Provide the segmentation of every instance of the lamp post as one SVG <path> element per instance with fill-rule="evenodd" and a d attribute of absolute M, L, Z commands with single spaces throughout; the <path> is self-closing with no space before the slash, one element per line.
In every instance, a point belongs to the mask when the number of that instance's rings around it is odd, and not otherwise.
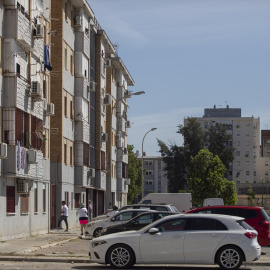
<path fill-rule="evenodd" d="M 158 128 L 153 128 L 151 129 L 147 132 L 146 133 L 143 138 L 142 143 L 142 166 L 141 164 L 142 169 L 142 173 L 141 186 L 141 199 L 143 199 L 144 189 L 144 177 L 143 162 L 143 154 L 144 156 L 143 151 L 143 146 L 144 140 L 147 134 L 152 131 L 156 130 Z"/>
<path fill-rule="evenodd" d="M 140 91 L 138 92 L 129 92 L 129 94 L 127 95 L 123 94 L 125 95 L 121 98 L 120 99 L 116 99 L 115 105 L 111 107 L 111 114 L 110 133 L 110 157 L 109 166 L 110 164 L 109 173 L 109 181 L 107 182 L 108 186 L 108 190 L 109 188 L 107 195 L 108 208 L 110 207 L 111 199 L 112 201 L 111 194 L 111 183 L 113 174 L 112 169 L 112 133 L 113 125 L 112 127 L 113 119 L 113 114 L 115 109 L 117 108 L 117 104 L 123 100 L 127 98 L 130 98 L 134 95 L 141 95 L 146 93 L 144 91 Z M 118 128 L 117 122 L 116 123 L 116 132 Z"/>

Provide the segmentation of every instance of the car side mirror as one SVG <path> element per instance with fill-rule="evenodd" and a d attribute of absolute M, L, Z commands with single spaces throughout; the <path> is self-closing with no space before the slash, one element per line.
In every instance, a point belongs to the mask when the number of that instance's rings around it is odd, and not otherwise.
<path fill-rule="evenodd" d="M 155 234 L 159 232 L 159 229 L 155 228 L 151 228 L 148 232 L 151 234 Z"/>
<path fill-rule="evenodd" d="M 112 218 L 111 221 L 115 221 L 116 219 L 117 218 Z"/>

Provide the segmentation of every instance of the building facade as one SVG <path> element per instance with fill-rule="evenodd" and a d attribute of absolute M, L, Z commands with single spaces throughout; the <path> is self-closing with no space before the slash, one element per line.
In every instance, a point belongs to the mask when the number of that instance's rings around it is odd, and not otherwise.
<path fill-rule="evenodd" d="M 206 135 L 210 126 L 214 126 L 217 124 L 221 124 L 226 125 L 227 133 L 231 135 L 231 139 L 228 145 L 235 148 L 235 156 L 234 160 L 230 166 L 229 175 L 228 179 L 233 181 L 237 184 L 244 183 L 255 183 L 260 181 L 260 167 L 261 163 L 260 152 L 260 119 L 252 117 L 241 117 L 241 108 L 229 108 L 229 105 L 225 108 L 217 108 L 214 105 L 214 108 L 205 108 L 203 117 L 195 117 L 196 121 L 200 123 L 202 129 Z M 184 126 L 188 120 L 184 119 Z M 209 147 L 206 143 L 205 148 Z"/>
<path fill-rule="evenodd" d="M 93 203 L 93 216 L 102 214 L 106 208 L 125 205 L 129 181 L 127 177 L 127 141 L 129 124 L 127 118 L 128 99 L 132 94 L 127 88 L 134 85 L 134 81 L 109 38 L 96 19 L 93 11 L 86 0 L 0 0 L 0 40 L 1 44 L 0 83 L 1 92 L 0 107 L 0 159 L 0 201 L 2 206 L 0 212 L 3 222 L 0 231 L 0 240 L 48 232 L 52 227 L 56 229 L 61 209 L 61 201 L 65 200 L 69 210 L 69 228 L 78 225 L 77 210 L 82 202 L 87 206 L 90 199 Z"/>
<path fill-rule="evenodd" d="M 35 234 L 49 231 L 49 219 L 50 209 L 49 205 L 50 175 L 50 120 L 54 113 L 54 105 L 51 100 L 50 75 L 51 66 L 50 61 L 51 37 L 49 33 L 51 28 L 50 11 L 50 0 L 45 0 L 39 3 L 33 0 L 0 1 L 0 21 L 1 59 L 0 76 L 1 98 L 0 110 L 1 126 L 0 138 L 1 142 L 0 153 L 1 159 L 0 204 L 1 202 L 0 214 L 2 221 L 0 232 L 0 239 L 4 240 L 14 236 L 21 237 Z"/>
<path fill-rule="evenodd" d="M 162 156 L 144 156 L 143 159 L 143 163 L 144 163 L 143 167 L 145 171 L 144 176 L 144 193 L 143 197 L 150 193 L 167 193 L 168 191 L 168 180 L 166 176 L 165 177 L 165 172 L 163 171 L 165 164 L 164 164 Z M 141 161 L 141 157 L 137 157 L 139 158 L 137 159 Z"/>

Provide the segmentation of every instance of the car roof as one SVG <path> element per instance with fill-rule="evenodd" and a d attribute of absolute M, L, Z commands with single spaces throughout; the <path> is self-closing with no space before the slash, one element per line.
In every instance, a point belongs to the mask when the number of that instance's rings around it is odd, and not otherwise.
<path fill-rule="evenodd" d="M 191 210 L 185 213 L 193 213 L 195 211 L 210 209 L 223 208 L 227 208 L 244 209 L 251 209 L 260 210 L 264 208 L 262 207 L 246 206 L 230 205 L 218 205 L 214 206 L 209 206 L 201 207 Z"/>

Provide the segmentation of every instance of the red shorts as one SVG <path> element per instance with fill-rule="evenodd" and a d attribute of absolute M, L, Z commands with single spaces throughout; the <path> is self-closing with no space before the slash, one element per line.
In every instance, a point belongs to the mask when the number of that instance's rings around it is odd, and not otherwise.
<path fill-rule="evenodd" d="M 79 223 L 82 224 L 87 224 L 88 222 L 88 220 L 79 220 Z"/>

